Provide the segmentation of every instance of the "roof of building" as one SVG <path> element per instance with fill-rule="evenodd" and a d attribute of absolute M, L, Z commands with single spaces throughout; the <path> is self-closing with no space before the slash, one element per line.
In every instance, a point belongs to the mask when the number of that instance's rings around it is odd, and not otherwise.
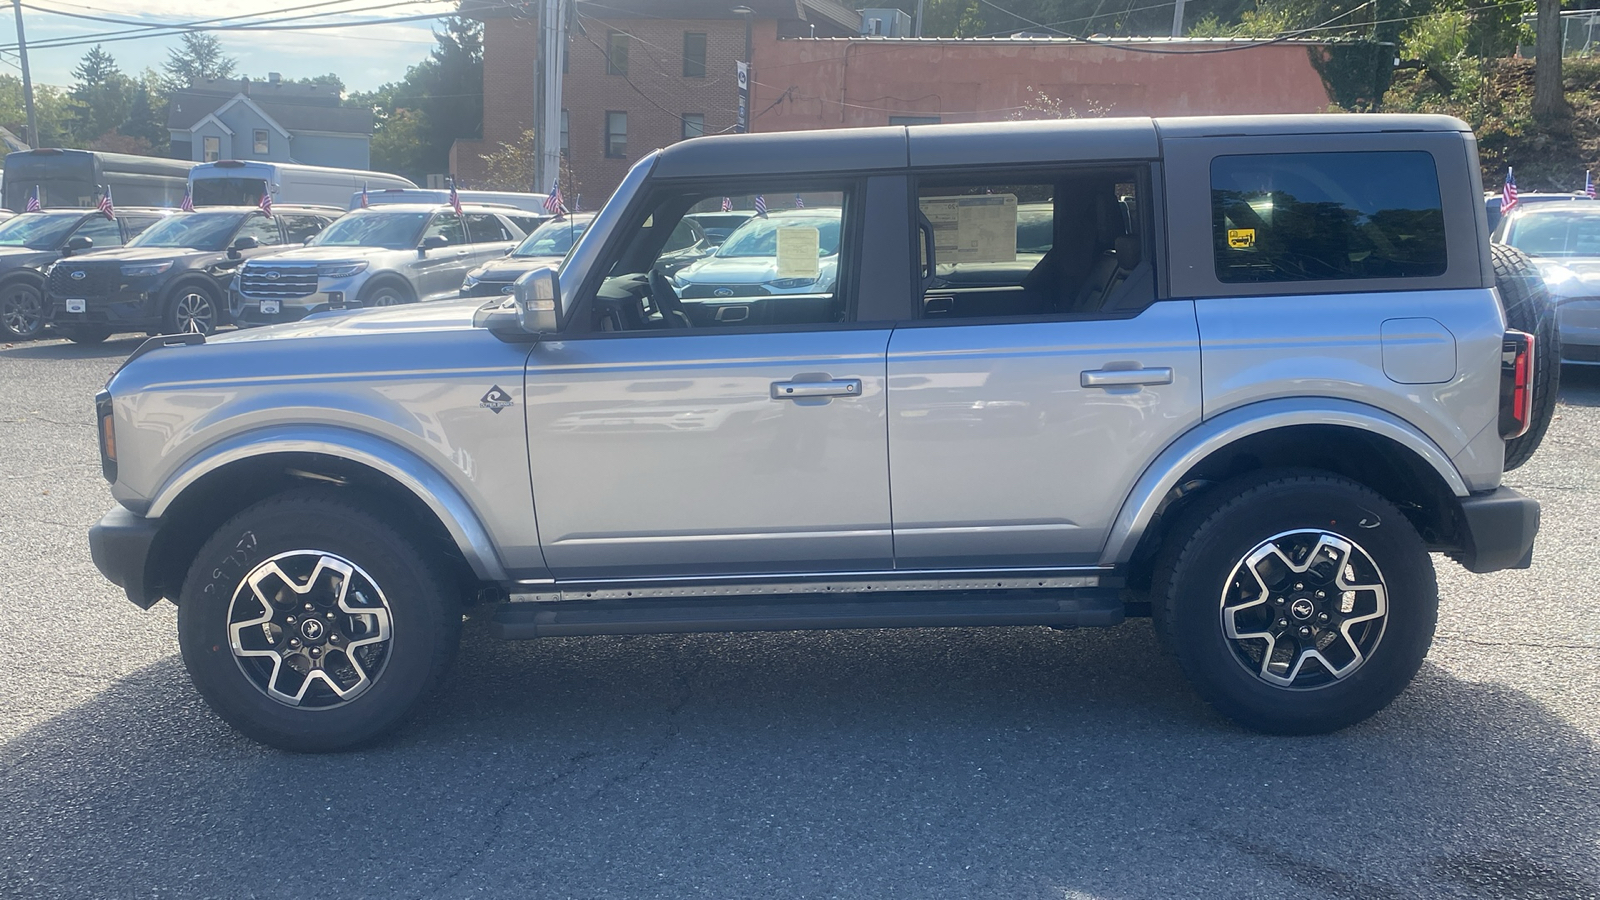
<path fill-rule="evenodd" d="M 781 34 L 800 34 L 798 26 L 815 26 L 819 36 L 855 35 L 860 31 L 861 15 L 853 7 L 837 0 L 743 0 L 742 5 L 752 11 L 752 18 L 759 20 L 778 20 Z M 738 20 L 743 15 L 732 10 L 741 6 L 740 0 L 575 0 L 575 8 L 580 15 L 594 19 L 631 19 Z M 511 17 L 526 17 L 532 14 L 493 0 L 464 0 L 460 9 L 461 14 L 480 19 Z"/>
<path fill-rule="evenodd" d="M 247 102 L 289 132 L 326 132 L 356 135 L 371 135 L 373 131 L 373 114 L 370 109 L 340 106 L 337 93 L 330 87 L 301 85 L 286 86 L 265 82 L 232 81 L 211 83 L 173 92 L 169 105 L 168 129 L 189 131 L 202 120 L 238 102 Z M 222 85 L 231 86 L 231 90 L 221 90 Z"/>

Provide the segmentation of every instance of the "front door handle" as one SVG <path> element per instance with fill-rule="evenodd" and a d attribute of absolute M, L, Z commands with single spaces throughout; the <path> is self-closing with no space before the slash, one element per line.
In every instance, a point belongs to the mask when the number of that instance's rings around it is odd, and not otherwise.
<path fill-rule="evenodd" d="M 771 398 L 782 400 L 793 400 L 823 397 L 846 396 L 859 396 L 862 392 L 862 384 L 860 379 L 842 379 L 822 381 L 792 381 L 771 383 Z"/>
<path fill-rule="evenodd" d="M 1173 383 L 1173 370 L 1169 367 L 1155 367 L 1151 368 L 1097 370 L 1083 371 L 1080 380 L 1081 386 L 1087 388 L 1101 388 L 1131 386 L 1162 385 Z"/>

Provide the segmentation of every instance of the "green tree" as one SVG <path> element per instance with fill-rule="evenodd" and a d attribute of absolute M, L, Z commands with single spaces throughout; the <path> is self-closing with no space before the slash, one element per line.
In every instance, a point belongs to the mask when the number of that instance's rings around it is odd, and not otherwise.
<path fill-rule="evenodd" d="M 449 20 L 443 32 L 435 31 L 436 46 L 427 59 L 409 68 L 404 80 L 383 85 L 376 90 L 352 95 L 346 103 L 371 108 L 376 118 L 372 154 L 373 166 L 421 181 L 427 174 L 447 172 L 450 148 L 456 139 L 479 137 L 482 127 L 482 22 L 457 18 Z"/>
<path fill-rule="evenodd" d="M 182 34 L 180 46 L 169 48 L 167 61 L 162 64 L 167 91 L 189 87 L 205 81 L 230 78 L 234 76 L 238 59 L 225 54 L 219 40 L 213 35 L 200 32 Z"/>
<path fill-rule="evenodd" d="M 97 44 L 87 52 L 73 71 L 74 82 L 69 94 L 72 105 L 69 126 L 75 140 L 85 146 L 126 122 L 134 99 L 136 83 L 120 70 L 113 56 Z"/>
<path fill-rule="evenodd" d="M 58 89 L 50 85 L 34 84 L 35 111 L 39 132 L 38 147 L 76 147 L 67 133 L 66 126 L 71 111 L 68 98 Z M 25 134 L 26 119 L 21 78 L 15 75 L 0 73 L 0 124 L 20 138 Z"/>
<path fill-rule="evenodd" d="M 142 77 L 134 83 L 132 97 L 127 117 L 118 130 L 124 135 L 145 141 L 157 155 L 166 155 L 170 147 L 170 134 L 166 127 L 167 100 L 161 90 L 159 74 L 147 69 Z"/>

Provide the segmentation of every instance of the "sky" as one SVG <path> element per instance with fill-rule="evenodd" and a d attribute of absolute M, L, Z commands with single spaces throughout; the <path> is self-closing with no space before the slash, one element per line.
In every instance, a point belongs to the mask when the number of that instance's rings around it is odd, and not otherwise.
<path fill-rule="evenodd" d="M 451 13 L 454 2 L 398 2 L 394 0 L 350 0 L 297 12 L 283 10 L 308 5 L 317 0 L 232 0 L 224 4 L 209 0 L 137 0 L 121 4 L 106 0 L 24 0 L 23 14 L 33 82 L 67 87 L 72 81 L 71 71 L 92 45 L 51 48 L 39 45 L 52 39 L 80 39 L 112 32 L 130 32 L 129 25 L 70 18 L 47 11 L 54 10 L 159 25 L 249 14 L 292 16 L 331 14 L 294 23 L 315 24 Z M 424 59 L 434 43 L 431 32 L 438 20 L 427 20 L 293 32 L 214 32 L 229 55 L 238 58 L 238 71 L 254 78 L 265 78 L 268 72 L 280 72 L 286 79 L 336 72 L 350 91 L 366 91 L 404 76 L 407 67 Z M 171 34 L 105 42 L 102 47 L 114 56 L 123 71 L 135 75 L 148 67 L 158 69 L 180 37 Z M 0 11 L 0 43 L 12 49 L 0 50 L 0 71 L 21 74 L 16 52 L 15 17 L 8 2 Z"/>

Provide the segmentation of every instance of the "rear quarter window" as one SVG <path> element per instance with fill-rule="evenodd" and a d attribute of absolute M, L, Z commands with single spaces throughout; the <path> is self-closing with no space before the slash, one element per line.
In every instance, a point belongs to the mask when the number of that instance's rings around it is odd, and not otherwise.
<path fill-rule="evenodd" d="M 1419 150 L 1333 153 L 1295 153 L 1221 156 L 1213 159 L 1210 172 L 1216 275 L 1222 283 L 1294 282 L 1358 279 L 1432 277 L 1444 274 L 1447 264 L 1445 225 L 1437 170 L 1432 155 Z"/>

